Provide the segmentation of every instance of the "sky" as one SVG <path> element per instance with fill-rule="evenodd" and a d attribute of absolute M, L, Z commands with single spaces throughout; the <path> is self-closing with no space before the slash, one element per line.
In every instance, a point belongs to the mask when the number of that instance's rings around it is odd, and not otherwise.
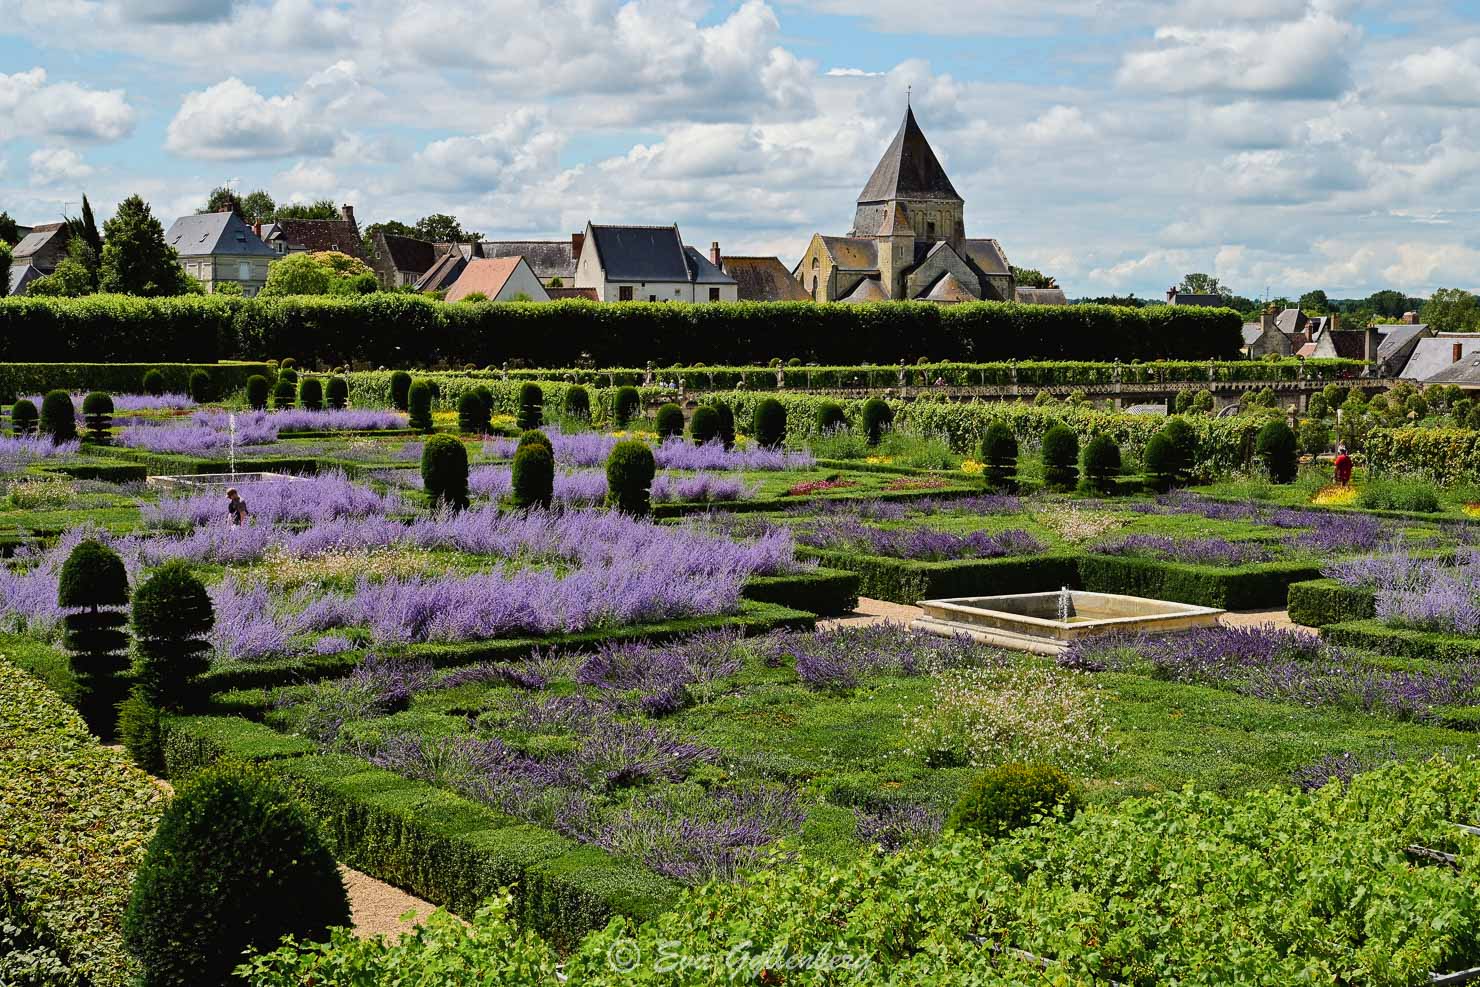
<path fill-rule="evenodd" d="M 965 201 L 967 236 L 998 238 L 1012 263 L 1049 272 L 1074 297 L 1132 293 L 1155 299 L 1190 270 L 1211 273 L 1242 295 L 1360 297 L 1385 287 L 1425 296 L 1437 287 L 1480 288 L 1480 0 L 1097 0 L 852 0 L 705 2 L 698 0 L 451 0 L 0 0 L 0 207 L 27 225 L 75 214 L 84 191 L 102 220 L 129 193 L 143 194 L 164 222 L 199 208 L 211 187 L 266 188 L 280 202 L 329 198 L 353 204 L 361 224 L 447 212 L 492 238 L 562 238 L 592 222 L 677 224 L 687 244 L 796 261 L 813 233 L 847 234 L 857 196 L 902 119 L 907 89 L 921 126 Z"/>

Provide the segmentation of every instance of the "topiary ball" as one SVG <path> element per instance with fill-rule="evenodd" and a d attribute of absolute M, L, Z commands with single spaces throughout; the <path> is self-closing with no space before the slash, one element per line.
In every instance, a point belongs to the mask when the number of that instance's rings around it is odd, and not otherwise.
<path fill-rule="evenodd" d="M 1121 449 L 1108 435 L 1098 434 L 1091 438 L 1084 451 L 1083 482 L 1091 491 L 1102 494 L 1109 493 L 1113 488 L 1115 478 L 1119 475 L 1122 463 Z"/>
<path fill-rule="evenodd" d="M 708 406 L 701 406 L 695 409 L 690 424 L 690 433 L 694 443 L 700 445 L 713 441 L 723 439 L 722 428 L 723 424 L 720 412 L 715 408 Z"/>
<path fill-rule="evenodd" d="M 1158 492 L 1165 492 L 1178 483 L 1179 463 L 1178 451 L 1168 436 L 1162 432 L 1158 432 L 1148 441 L 1143 454 L 1143 463 L 1147 486 Z"/>
<path fill-rule="evenodd" d="M 299 375 L 297 371 L 290 368 L 284 367 L 278 374 L 278 382 L 280 383 L 285 381 L 292 384 L 296 387 L 299 381 Z"/>
<path fill-rule="evenodd" d="M 555 466 L 550 447 L 546 444 L 532 442 L 517 450 L 512 462 L 512 484 L 511 501 L 516 508 L 549 508 L 553 500 L 553 489 Z"/>
<path fill-rule="evenodd" d="M 284 370 L 292 368 L 296 366 L 296 359 L 291 357 L 282 358 L 279 364 L 280 368 L 284 369 Z"/>
<path fill-rule="evenodd" d="M 273 400 L 273 407 L 280 410 L 293 408 L 296 402 L 296 388 L 294 382 L 280 378 L 274 389 Z"/>
<path fill-rule="evenodd" d="M 485 385 L 479 385 L 475 386 L 472 393 L 477 396 L 482 408 L 482 431 L 488 431 L 495 408 L 495 401 L 492 391 Z"/>
<path fill-rule="evenodd" d="M 347 407 L 349 395 L 348 381 L 343 376 L 333 376 L 328 379 L 325 390 L 326 403 L 332 409 L 343 409 Z"/>
<path fill-rule="evenodd" d="M 778 447 L 785 439 L 787 425 L 785 408 L 775 398 L 766 398 L 757 403 L 753 414 L 752 425 L 752 434 L 758 444 L 764 447 Z"/>
<path fill-rule="evenodd" d="M 537 429 L 543 424 L 543 394 L 541 388 L 533 383 L 526 383 L 520 386 L 519 395 L 519 407 L 517 416 L 517 424 L 522 430 Z"/>
<path fill-rule="evenodd" d="M 99 443 L 107 443 L 114 410 L 114 402 L 110 395 L 104 392 L 92 392 L 84 397 L 82 408 L 84 419 L 88 427 L 90 440 Z"/>
<path fill-rule="evenodd" d="M 607 504 L 619 510 L 635 516 L 645 516 L 650 513 L 650 491 L 656 472 L 655 458 L 651 449 L 642 441 L 629 440 L 616 443 L 609 455 L 606 466 L 608 489 Z"/>
<path fill-rule="evenodd" d="M 1072 780 L 1064 771 L 1049 765 L 1011 763 L 988 769 L 972 780 L 961 794 L 946 823 L 948 829 L 969 832 L 991 837 L 1000 837 L 1034 822 L 1036 818 L 1047 817 L 1059 812 L 1069 819 L 1079 810 L 1080 799 Z"/>
<path fill-rule="evenodd" d="M 1000 488 L 1011 482 L 1016 474 L 1019 446 L 1015 435 L 1007 425 L 995 421 L 987 429 L 980 444 L 979 453 L 981 461 L 984 465 L 984 479 L 989 487 Z"/>
<path fill-rule="evenodd" d="M 1055 424 L 1043 436 L 1041 448 L 1045 485 L 1048 489 L 1062 491 L 1072 489 L 1076 481 L 1078 471 L 1079 445 L 1077 434 L 1065 424 Z"/>
<path fill-rule="evenodd" d="M 847 426 L 846 415 L 842 406 L 836 402 L 830 401 L 823 401 L 817 407 L 815 419 L 818 432 L 825 433 Z"/>
<path fill-rule="evenodd" d="M 120 607 L 129 603 L 128 582 L 124 563 L 118 553 L 93 538 L 77 543 L 64 562 L 58 576 L 58 605 L 64 608 Z"/>
<path fill-rule="evenodd" d="M 298 400 L 301 407 L 310 410 L 322 410 L 324 401 L 322 381 L 315 377 L 304 377 L 300 383 L 298 393 Z"/>
<path fill-rule="evenodd" d="M 405 371 L 397 370 L 391 374 L 389 384 L 391 403 L 396 410 L 405 411 L 409 410 L 409 394 L 412 384 L 411 375 Z"/>
<path fill-rule="evenodd" d="M 411 384 L 408 393 L 407 403 L 409 414 L 409 422 L 412 428 L 429 432 L 433 427 L 432 408 L 433 394 L 429 381 L 418 380 Z"/>
<path fill-rule="evenodd" d="M 458 402 L 457 410 L 458 414 L 459 430 L 466 434 L 474 434 L 486 431 L 488 421 L 483 402 L 477 394 L 470 391 L 463 394 Z"/>
<path fill-rule="evenodd" d="M 49 391 L 44 397 L 40 414 L 40 428 L 42 433 L 51 437 L 53 441 L 59 443 L 77 438 L 75 411 L 70 394 L 62 389 Z"/>
<path fill-rule="evenodd" d="M 203 370 L 197 369 L 190 374 L 189 381 L 189 392 L 192 400 L 198 404 L 208 403 L 215 400 L 215 389 L 214 384 L 209 374 Z"/>
<path fill-rule="evenodd" d="M 421 463 L 421 473 L 426 493 L 435 505 L 443 505 L 459 511 L 468 505 L 468 459 L 466 447 L 457 439 L 447 434 L 437 434 L 429 437 L 423 448 Z"/>
<path fill-rule="evenodd" d="M 1255 448 L 1258 459 L 1275 483 L 1290 483 L 1297 474 L 1297 443 L 1295 435 L 1284 421 L 1277 420 L 1266 423 L 1256 435 Z"/>
<path fill-rule="evenodd" d="M 624 427 L 639 413 L 641 406 L 641 398 L 637 388 L 629 386 L 625 386 L 618 389 L 613 398 L 613 417 L 617 427 Z"/>
<path fill-rule="evenodd" d="M 183 561 L 175 560 L 160 566 L 138 586 L 133 595 L 130 623 L 138 643 L 139 659 L 135 677 L 145 697 L 155 706 L 176 709 L 188 706 L 195 696 L 196 678 L 208 668 L 209 645 L 204 639 L 214 625 L 214 609 L 206 588 Z"/>
<path fill-rule="evenodd" d="M 732 449 L 735 443 L 735 422 L 733 409 L 725 400 L 714 400 L 712 405 L 719 417 L 719 435 L 726 449 Z"/>
<path fill-rule="evenodd" d="M 553 443 L 547 434 L 540 430 L 527 430 L 520 435 L 516 445 L 516 453 L 527 446 L 533 444 L 541 444 L 553 454 Z"/>
<path fill-rule="evenodd" d="M 660 440 L 682 436 L 685 429 L 685 419 L 682 409 L 675 403 L 666 403 L 659 408 L 655 417 L 655 429 Z"/>
<path fill-rule="evenodd" d="M 573 419 L 590 420 L 590 397 L 589 392 L 584 386 L 576 385 L 568 388 L 565 393 L 564 400 L 564 415 Z"/>
<path fill-rule="evenodd" d="M 246 381 L 245 390 L 247 403 L 253 410 L 261 410 L 266 409 L 270 387 L 268 379 L 262 375 L 250 375 Z"/>
<path fill-rule="evenodd" d="M 38 429 L 39 413 L 34 403 L 26 399 L 20 399 L 13 403 L 10 414 L 12 431 L 17 435 L 27 435 L 32 434 Z"/>
<path fill-rule="evenodd" d="M 879 398 L 871 398 L 862 406 L 862 418 L 863 428 L 869 445 L 877 446 L 881 440 L 883 432 L 892 424 L 894 417 L 894 412 L 887 402 Z"/>
<path fill-rule="evenodd" d="M 333 855 L 323 841 L 317 826 L 279 783 L 259 767 L 229 763 L 201 771 L 182 784 L 165 810 L 136 877 L 123 925 L 124 944 L 142 966 L 144 987 L 195 987 L 236 982 L 232 971 L 243 961 L 244 951 L 272 951 L 286 934 L 309 941 L 326 941 L 330 927 L 350 924 L 348 898 Z"/>
<path fill-rule="evenodd" d="M 1168 420 L 1159 433 L 1164 435 L 1171 444 L 1174 454 L 1175 484 L 1184 485 L 1189 482 L 1196 459 L 1198 442 L 1196 432 L 1186 420 L 1180 417 L 1173 417 Z"/>
<path fill-rule="evenodd" d="M 163 373 L 157 369 L 149 369 L 143 376 L 141 383 L 144 393 L 154 396 L 165 394 L 166 382 Z"/>

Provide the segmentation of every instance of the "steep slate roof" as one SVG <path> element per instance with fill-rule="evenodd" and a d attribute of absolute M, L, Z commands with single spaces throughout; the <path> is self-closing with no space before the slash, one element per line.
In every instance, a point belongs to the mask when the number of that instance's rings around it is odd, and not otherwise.
<path fill-rule="evenodd" d="M 963 239 L 961 253 L 983 274 L 1005 275 L 1010 273 L 1010 268 L 999 241 L 990 238 L 986 239 Z"/>
<path fill-rule="evenodd" d="M 435 291 L 447 289 L 455 282 L 468 262 L 458 251 L 451 251 L 438 260 L 432 267 L 415 282 L 414 289 L 419 292 Z"/>
<path fill-rule="evenodd" d="M 1261 323 L 1244 323 L 1241 330 L 1244 348 L 1253 345 L 1263 334 L 1263 327 Z"/>
<path fill-rule="evenodd" d="M 165 234 L 165 242 L 175 248 L 182 257 L 195 257 L 219 255 L 277 257 L 276 253 L 258 238 L 250 227 L 236 213 L 227 211 L 183 216 L 177 219 Z"/>
<path fill-rule="evenodd" d="M 1471 387 L 1480 387 L 1480 351 L 1472 351 L 1458 361 L 1452 363 L 1447 367 L 1423 379 L 1425 384 L 1450 384 Z"/>
<path fill-rule="evenodd" d="M 975 295 L 969 292 L 952 273 L 946 272 L 940 276 L 928 290 L 918 297 L 926 300 L 945 303 L 951 303 L 977 300 Z"/>
<path fill-rule="evenodd" d="M 363 250 L 357 224 L 346 220 L 314 220 L 287 219 L 274 222 L 271 229 L 263 228 L 263 239 L 281 239 L 292 248 L 302 248 L 310 252 L 337 251 L 363 259 Z"/>
<path fill-rule="evenodd" d="M 912 109 L 907 108 L 903 122 L 858 198 L 859 203 L 882 201 L 899 198 L 963 201 L 954 188 L 913 116 Z"/>
<path fill-rule="evenodd" d="M 377 231 L 376 240 L 390 264 L 396 271 L 413 272 L 420 275 L 430 269 L 437 260 L 436 246 L 432 243 L 417 238 Z"/>
<path fill-rule="evenodd" d="M 837 300 L 846 303 L 864 303 L 888 300 L 877 278 L 864 278 L 852 291 Z"/>
<path fill-rule="evenodd" d="M 1326 335 L 1338 358 L 1359 360 L 1365 359 L 1366 333 L 1362 330 L 1330 330 Z"/>
<path fill-rule="evenodd" d="M 64 239 L 69 235 L 66 231 L 66 223 L 50 223 L 36 226 L 15 245 L 12 250 L 12 259 L 19 260 L 31 256 L 44 249 L 59 235 Z"/>
<path fill-rule="evenodd" d="M 1061 306 L 1069 304 L 1065 292 L 1060 288 L 1043 288 L 1019 287 L 1015 289 L 1017 301 L 1024 304 L 1053 305 Z"/>
<path fill-rule="evenodd" d="M 523 256 L 537 276 L 544 282 L 557 276 L 567 283 L 575 277 L 578 255 L 574 252 L 571 240 L 561 241 L 483 241 L 482 246 L 485 257 Z"/>
<path fill-rule="evenodd" d="M 801 285 L 776 257 L 724 256 L 723 261 L 724 270 L 736 281 L 738 288 L 737 294 L 740 301 L 809 301 L 811 297 Z"/>
<path fill-rule="evenodd" d="M 1221 295 L 1213 294 L 1197 294 L 1177 292 L 1169 299 L 1168 304 L 1207 307 L 1224 307 L 1228 304 Z"/>
<path fill-rule="evenodd" d="M 1293 335 L 1303 330 L 1306 324 L 1306 319 L 1301 311 L 1297 308 L 1287 308 L 1280 311 L 1275 318 L 1276 326 L 1279 330 L 1287 335 Z"/>
<path fill-rule="evenodd" d="M 823 245 L 836 267 L 845 271 L 878 271 L 877 251 L 877 242 L 871 238 L 822 236 Z"/>
<path fill-rule="evenodd" d="M 16 263 L 11 265 L 8 270 L 8 296 L 15 296 L 23 294 L 29 283 L 45 275 L 42 271 L 33 265 Z"/>
<path fill-rule="evenodd" d="M 1419 339 L 1399 376 L 1408 380 L 1429 381 L 1454 366 L 1453 348 L 1456 343 L 1461 346 L 1461 364 L 1480 349 L 1480 336 L 1464 336 L 1448 335 Z"/>
<path fill-rule="evenodd" d="M 488 299 L 496 299 L 510 277 L 523 261 L 520 256 L 487 259 L 481 258 L 468 260 L 456 280 L 447 291 L 444 301 L 453 302 L 475 292 L 484 294 Z"/>
<path fill-rule="evenodd" d="M 1420 324 L 1377 325 L 1378 332 L 1382 334 L 1377 353 L 1377 362 L 1379 373 L 1392 373 L 1404 366 L 1418 341 L 1429 334 L 1428 325 Z"/>
<path fill-rule="evenodd" d="M 589 244 L 597 251 L 597 259 L 608 281 L 668 282 L 690 282 L 690 272 L 677 226 L 600 226 L 590 224 Z"/>
<path fill-rule="evenodd" d="M 724 285 L 737 284 L 737 280 L 719 267 L 715 266 L 708 257 L 692 246 L 684 246 L 684 252 L 689 268 L 690 280 L 696 284 L 715 285 Z"/>

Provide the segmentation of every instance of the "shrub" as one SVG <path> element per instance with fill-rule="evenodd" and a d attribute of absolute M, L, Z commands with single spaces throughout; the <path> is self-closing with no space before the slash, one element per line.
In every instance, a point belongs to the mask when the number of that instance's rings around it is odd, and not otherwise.
<path fill-rule="evenodd" d="M 165 393 L 166 383 L 163 373 L 157 369 L 150 369 L 144 373 L 141 384 L 144 392 L 149 395 L 158 396 Z"/>
<path fill-rule="evenodd" d="M 280 378 L 274 389 L 273 400 L 274 409 L 289 409 L 295 406 L 296 398 L 295 382 Z"/>
<path fill-rule="evenodd" d="M 551 440 L 545 432 L 535 429 L 523 431 L 517 441 L 515 453 L 532 444 L 542 445 L 553 454 L 553 445 Z"/>
<path fill-rule="evenodd" d="M 639 413 L 641 406 L 640 394 L 635 387 L 625 386 L 617 389 L 613 398 L 613 417 L 615 424 L 619 427 L 624 427 Z"/>
<path fill-rule="evenodd" d="M 820 433 L 846 426 L 847 422 L 845 412 L 842 406 L 835 401 L 825 400 L 818 404 L 816 410 L 816 429 Z"/>
<path fill-rule="evenodd" d="M 348 407 L 349 389 L 348 381 L 345 377 L 336 375 L 329 378 L 326 384 L 325 392 L 327 405 L 332 409 L 342 409 Z"/>
<path fill-rule="evenodd" d="M 252 409 L 261 410 L 266 408 L 268 399 L 270 384 L 267 378 L 262 375 L 255 374 L 248 377 L 245 386 L 245 391 L 247 403 Z"/>
<path fill-rule="evenodd" d="M 482 407 L 481 431 L 488 432 L 491 428 L 491 421 L 495 408 L 495 401 L 492 391 L 485 385 L 480 384 L 473 388 L 472 393 L 476 395 Z"/>
<path fill-rule="evenodd" d="M 127 623 L 128 583 L 123 560 L 116 552 L 94 539 L 81 541 L 69 554 L 60 571 L 58 583 L 58 605 L 65 610 L 63 644 L 70 653 L 70 664 L 78 684 L 78 708 L 92 729 L 99 736 L 108 740 L 114 733 L 114 710 L 125 694 L 123 674 L 128 668 L 128 634 L 122 629 Z"/>
<path fill-rule="evenodd" d="M 279 367 L 283 370 L 287 370 L 296 367 L 297 363 L 296 359 L 291 357 L 284 357 L 279 362 Z"/>
<path fill-rule="evenodd" d="M 191 372 L 188 381 L 188 389 L 192 400 L 199 404 L 208 403 L 216 399 L 214 384 L 209 374 L 202 370 L 196 369 Z"/>
<path fill-rule="evenodd" d="M 280 370 L 277 378 L 279 383 L 286 382 L 294 385 L 295 389 L 299 381 L 299 375 L 297 371 L 287 366 L 283 366 Z"/>
<path fill-rule="evenodd" d="M 1179 471 L 1179 456 L 1175 446 L 1165 432 L 1158 432 L 1148 441 L 1143 453 L 1143 464 L 1148 486 L 1157 491 L 1164 492 L 1176 485 Z"/>
<path fill-rule="evenodd" d="M 1085 448 L 1083 472 L 1085 485 L 1099 493 L 1107 493 L 1112 489 L 1114 479 L 1119 475 L 1122 462 L 1121 451 L 1118 445 L 1107 435 L 1102 433 L 1094 436 Z"/>
<path fill-rule="evenodd" d="M 429 437 L 423 448 L 421 462 L 421 473 L 426 493 L 434 505 L 444 505 L 456 510 L 464 509 L 468 503 L 468 463 L 467 450 L 461 441 L 449 435 L 440 434 Z"/>
<path fill-rule="evenodd" d="M 543 423 L 543 394 L 541 389 L 538 385 L 531 383 L 525 383 L 519 388 L 517 423 L 521 430 L 538 429 Z"/>
<path fill-rule="evenodd" d="M 430 383 L 424 380 L 416 380 L 410 387 L 407 399 L 409 414 L 409 423 L 412 428 L 429 433 L 433 428 L 432 407 L 433 394 Z"/>
<path fill-rule="evenodd" d="M 764 447 L 773 447 L 781 445 L 785 438 L 787 425 L 785 407 L 774 398 L 766 398 L 756 404 L 753 415 L 752 428 L 752 435 L 758 444 Z"/>
<path fill-rule="evenodd" d="M 1401 511 L 1419 513 L 1434 513 L 1442 509 L 1438 497 L 1431 485 L 1421 480 L 1411 479 L 1381 479 L 1372 481 L 1360 490 L 1357 500 L 1359 506 L 1368 509 Z"/>
<path fill-rule="evenodd" d="M 39 415 L 34 403 L 26 399 L 21 399 L 14 402 L 11 408 L 11 424 L 13 433 L 17 435 L 28 435 L 36 432 L 38 425 Z"/>
<path fill-rule="evenodd" d="M 589 421 L 591 415 L 589 391 L 583 386 L 575 385 L 567 389 L 564 396 L 564 415 L 569 418 Z"/>
<path fill-rule="evenodd" d="M 1188 413 L 1193 407 L 1194 396 L 1192 391 L 1187 390 L 1183 390 L 1176 393 L 1173 403 L 1174 410 L 1176 414 L 1180 415 Z"/>
<path fill-rule="evenodd" d="M 655 429 L 660 440 L 668 438 L 682 436 L 685 428 L 685 419 L 682 409 L 675 403 L 666 403 L 657 410 L 655 418 Z"/>
<path fill-rule="evenodd" d="M 552 503 L 555 468 L 554 461 L 548 444 L 533 442 L 517 450 L 512 462 L 512 504 L 518 508 L 538 507 L 547 509 Z"/>
<path fill-rule="evenodd" d="M 301 407 L 310 410 L 322 410 L 324 403 L 324 395 L 322 382 L 316 377 L 304 377 L 300 383 L 298 391 L 298 401 Z"/>
<path fill-rule="evenodd" d="M 1188 422 L 1180 417 L 1173 417 L 1167 421 L 1160 431 L 1170 444 L 1173 452 L 1173 474 L 1175 485 L 1186 485 L 1190 480 L 1193 467 L 1197 460 L 1197 440 L 1196 433 Z"/>
<path fill-rule="evenodd" d="M 714 400 L 711 405 L 719 416 L 719 435 L 726 449 L 733 448 L 735 441 L 735 424 L 734 411 L 728 402 L 721 400 Z"/>
<path fill-rule="evenodd" d="M 993 422 L 987 429 L 980 445 L 981 460 L 984 465 L 984 476 L 988 487 L 1001 488 L 1012 482 L 1016 472 L 1019 449 L 1018 442 L 1012 430 L 1005 423 Z"/>
<path fill-rule="evenodd" d="M 644 442 L 628 440 L 616 443 L 609 455 L 606 466 L 608 486 L 607 504 L 621 511 L 637 516 L 646 516 L 650 511 L 650 491 L 656 472 L 656 462 L 652 451 Z"/>
<path fill-rule="evenodd" d="M 55 442 L 68 441 L 77 438 L 75 411 L 70 395 L 64 390 L 53 390 L 46 394 L 43 400 L 40 416 L 40 430 Z"/>
<path fill-rule="evenodd" d="M 1000 837 L 1032 823 L 1036 817 L 1048 816 L 1061 809 L 1065 817 L 1072 817 L 1079 808 L 1080 800 L 1070 777 L 1058 767 L 1041 764 L 1009 763 L 985 770 L 974 778 L 962 792 L 947 820 L 947 827 L 993 837 Z"/>
<path fill-rule="evenodd" d="M 690 433 L 694 443 L 699 445 L 718 439 L 723 440 L 721 413 L 715 408 L 707 405 L 696 408 L 690 422 Z"/>
<path fill-rule="evenodd" d="M 892 424 L 894 416 L 893 411 L 884 399 L 872 398 L 865 402 L 862 408 L 862 423 L 869 445 L 874 446 L 878 445 L 884 430 Z"/>
<path fill-rule="evenodd" d="M 1075 432 L 1066 425 L 1058 424 L 1050 428 L 1043 436 L 1041 449 L 1045 486 L 1052 490 L 1069 490 L 1074 486 L 1078 473 L 1079 443 Z"/>
<path fill-rule="evenodd" d="M 389 386 L 392 405 L 397 410 L 405 411 L 409 410 L 409 393 L 412 386 L 412 379 L 410 374 L 402 370 L 396 370 L 390 376 Z"/>
<path fill-rule="evenodd" d="M 1213 412 L 1216 404 L 1214 396 L 1211 391 L 1205 390 L 1199 390 L 1195 396 L 1192 405 L 1194 411 L 1205 414 Z"/>
<path fill-rule="evenodd" d="M 89 433 L 89 440 L 99 444 L 106 444 L 109 440 L 113 419 L 114 403 L 110 395 L 103 392 L 95 391 L 85 396 L 83 403 L 83 414 Z"/>
<path fill-rule="evenodd" d="M 168 710 L 180 710 L 188 707 L 196 697 L 198 676 L 208 668 L 209 645 L 204 639 L 214 624 L 213 606 L 205 587 L 184 562 L 175 559 L 161 566 L 138 586 L 133 595 L 131 620 L 137 651 L 135 674 L 138 696 L 153 706 Z"/>
<path fill-rule="evenodd" d="M 304 810 L 260 767 L 228 764 L 202 770 L 185 782 L 167 808 L 136 877 L 124 924 L 125 945 L 143 966 L 145 987 L 193 987 L 228 983 L 246 951 L 273 950 L 285 935 L 312 940 L 327 939 L 329 927 L 350 924 L 349 901 L 334 857 Z"/>
<path fill-rule="evenodd" d="M 164 771 L 164 712 L 141 694 L 139 690 L 135 690 L 117 708 L 117 738 L 135 765 L 141 769 L 157 775 Z"/>
<path fill-rule="evenodd" d="M 1329 406 L 1325 397 L 1321 394 L 1315 394 L 1309 399 L 1308 406 L 1308 413 L 1312 418 L 1319 419 L 1327 417 L 1330 412 Z"/>
<path fill-rule="evenodd" d="M 1329 428 L 1321 421 L 1317 419 L 1309 419 L 1301 423 L 1299 437 L 1300 446 L 1303 451 L 1312 455 L 1318 455 L 1325 452 L 1329 448 L 1331 441 L 1331 433 Z"/>
<path fill-rule="evenodd" d="M 1257 457 L 1272 480 L 1277 483 L 1289 483 L 1295 478 L 1297 471 L 1297 452 L 1295 435 L 1282 419 L 1265 424 L 1256 435 L 1255 446 Z"/>
<path fill-rule="evenodd" d="M 486 413 L 483 401 L 474 391 L 464 393 L 459 399 L 457 408 L 458 414 L 459 428 L 461 432 L 470 434 L 486 432 L 488 428 L 489 419 Z"/>

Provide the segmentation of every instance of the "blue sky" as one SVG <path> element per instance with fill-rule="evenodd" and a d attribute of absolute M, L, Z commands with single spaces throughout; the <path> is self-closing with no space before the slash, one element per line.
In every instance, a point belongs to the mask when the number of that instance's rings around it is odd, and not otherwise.
<path fill-rule="evenodd" d="M 52 220 L 86 191 L 103 216 L 126 194 L 141 192 L 166 221 L 197 207 L 214 184 L 267 189 L 280 201 L 329 197 L 354 204 L 362 222 L 450 211 L 488 236 L 564 237 L 587 221 L 677 223 L 690 243 L 795 260 L 813 232 L 847 233 L 856 196 L 899 122 L 909 86 L 918 118 L 966 202 L 967 235 L 998 237 L 1012 262 L 1053 272 L 1072 295 L 1159 294 L 1187 271 L 1211 271 L 1241 294 L 1295 294 L 1316 286 L 1343 297 L 1391 286 L 1423 295 L 1440 286 L 1480 286 L 1480 3 L 1416 0 L 1398 9 L 1366 0 L 1142 0 L 943 0 L 562 1 L 459 0 L 0 0 L 0 206 L 25 223 Z"/>

